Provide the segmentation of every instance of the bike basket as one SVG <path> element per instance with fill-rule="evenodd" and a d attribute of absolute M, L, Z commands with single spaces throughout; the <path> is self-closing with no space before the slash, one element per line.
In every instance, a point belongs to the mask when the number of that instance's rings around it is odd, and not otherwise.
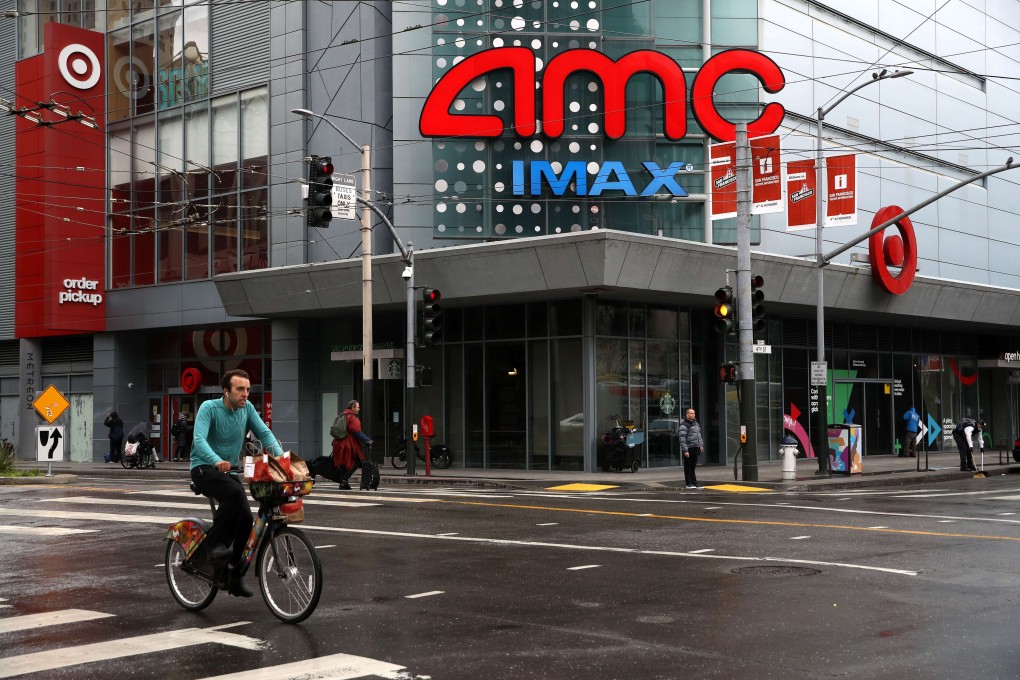
<path fill-rule="evenodd" d="M 252 481 L 249 486 L 252 498 L 259 501 L 268 500 L 282 500 L 291 497 L 296 497 L 309 494 L 313 486 L 313 480 L 278 482 L 268 481 Z"/>

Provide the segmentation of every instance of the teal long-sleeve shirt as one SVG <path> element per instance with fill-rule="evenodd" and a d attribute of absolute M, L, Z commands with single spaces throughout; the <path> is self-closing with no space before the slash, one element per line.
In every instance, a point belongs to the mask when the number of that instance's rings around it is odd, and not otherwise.
<path fill-rule="evenodd" d="M 217 462 L 228 461 L 234 466 L 239 465 L 240 455 L 246 433 L 251 430 L 267 449 L 282 454 L 282 448 L 278 441 L 263 421 L 252 404 L 246 401 L 245 408 L 234 410 L 225 405 L 224 398 L 204 401 L 196 414 L 190 467 L 194 468 L 200 465 L 215 466 Z"/>

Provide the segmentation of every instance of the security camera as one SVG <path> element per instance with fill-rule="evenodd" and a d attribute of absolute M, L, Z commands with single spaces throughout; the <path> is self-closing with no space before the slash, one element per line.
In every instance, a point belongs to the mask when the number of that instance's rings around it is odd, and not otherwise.
<path fill-rule="evenodd" d="M 413 268 L 410 266 L 406 266 L 402 273 L 402 278 L 405 280 L 410 280 L 413 275 Z"/>
<path fill-rule="evenodd" d="M 134 385 L 134 383 L 133 382 L 129 382 L 127 386 L 129 389 L 133 389 Z"/>

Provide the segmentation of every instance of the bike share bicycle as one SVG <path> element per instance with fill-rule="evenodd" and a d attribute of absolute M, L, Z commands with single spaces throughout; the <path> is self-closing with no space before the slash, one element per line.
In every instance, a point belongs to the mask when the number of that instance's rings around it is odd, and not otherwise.
<path fill-rule="evenodd" d="M 315 609 L 322 593 L 322 576 L 321 565 L 313 544 L 300 530 L 289 526 L 281 507 L 311 492 L 314 482 L 310 479 L 301 481 L 250 481 L 249 493 L 260 505 L 242 556 L 240 576 L 244 576 L 254 560 L 262 598 L 272 613 L 284 622 L 297 623 L 306 619 Z M 218 591 L 228 587 L 228 558 L 213 561 L 206 558 L 203 542 L 212 523 L 206 520 L 192 517 L 180 520 L 170 527 L 166 535 L 165 574 L 173 597 L 186 609 L 198 612 L 211 604 Z M 206 497 L 215 514 L 215 501 L 210 497 Z M 201 495 L 191 482 L 191 489 L 197 495 Z M 241 471 L 232 467 L 230 474 L 237 474 Z"/>
<path fill-rule="evenodd" d="M 431 466 L 440 469 L 448 469 L 452 464 L 452 450 L 447 446 L 443 444 L 430 445 Z M 407 464 L 406 449 L 406 437 L 401 437 L 400 443 L 401 447 L 397 453 L 390 457 L 390 461 L 393 468 L 400 470 L 405 469 Z M 424 462 L 424 455 L 416 443 L 414 443 L 414 447 L 415 453 L 418 459 Z"/>

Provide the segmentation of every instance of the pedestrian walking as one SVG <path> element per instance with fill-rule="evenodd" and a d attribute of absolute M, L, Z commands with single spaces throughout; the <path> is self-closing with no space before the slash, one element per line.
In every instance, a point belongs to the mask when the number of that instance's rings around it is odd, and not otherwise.
<path fill-rule="evenodd" d="M 898 457 L 916 457 L 916 448 L 917 434 L 919 430 L 920 416 L 912 405 L 903 415 L 902 417 L 905 422 L 905 431 L 900 452 Z"/>
<path fill-rule="evenodd" d="M 696 418 L 695 408 L 688 408 L 685 412 L 685 418 L 678 424 L 678 438 L 681 449 L 686 489 L 697 489 L 704 488 L 697 483 L 696 473 L 697 460 L 704 450 L 704 440 L 701 427 Z"/>
<path fill-rule="evenodd" d="M 189 450 L 189 430 L 187 418 L 186 414 L 181 414 L 179 420 L 175 422 L 171 429 L 171 434 L 174 439 L 175 447 L 170 460 L 184 461 L 189 460 L 190 455 Z"/>
<path fill-rule="evenodd" d="M 113 411 L 105 418 L 104 425 L 110 429 L 108 435 L 110 442 L 109 452 L 104 458 L 104 462 L 108 463 L 112 462 L 116 463 L 120 462 L 123 453 L 124 431 L 123 422 L 116 411 Z"/>
<path fill-rule="evenodd" d="M 339 488 L 343 490 L 350 490 L 349 478 L 365 459 L 362 444 L 372 445 L 372 439 L 363 432 L 359 416 L 360 410 L 360 403 L 356 400 L 352 400 L 338 418 L 331 431 L 334 435 L 333 444 L 333 457 L 335 466 L 340 469 Z M 342 424 L 342 428 L 337 428 L 337 424 Z M 342 438 L 336 436 L 343 433 Z"/>
<path fill-rule="evenodd" d="M 977 423 L 969 417 L 965 417 L 957 424 L 952 432 L 953 437 L 958 447 L 960 458 L 960 467 L 961 471 L 976 471 L 973 458 L 974 444 L 973 438 L 975 430 L 977 429 Z M 980 431 L 978 435 L 980 438 Z"/>

